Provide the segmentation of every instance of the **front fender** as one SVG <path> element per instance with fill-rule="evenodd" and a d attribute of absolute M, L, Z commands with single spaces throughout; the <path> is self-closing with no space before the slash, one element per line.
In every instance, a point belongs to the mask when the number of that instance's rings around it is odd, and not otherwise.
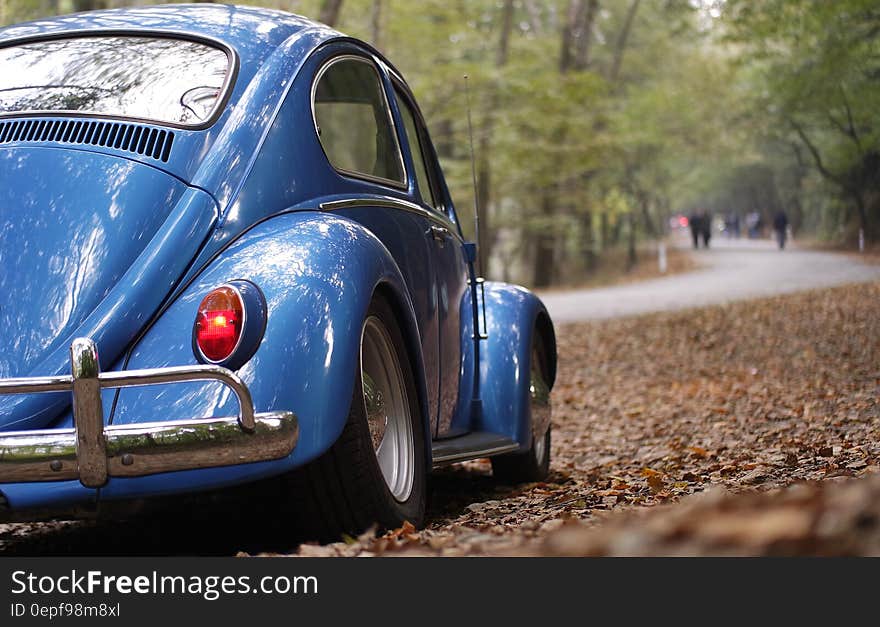
<path fill-rule="evenodd" d="M 407 343 L 422 402 L 422 416 L 428 434 L 422 357 L 415 314 L 398 266 L 381 242 L 359 224 L 337 216 L 311 211 L 281 214 L 249 230 L 205 268 L 153 325 L 133 350 L 126 370 L 196 363 L 191 344 L 191 332 L 199 303 L 208 290 L 234 279 L 246 279 L 258 285 L 265 295 L 268 310 L 266 332 L 254 357 L 237 371 L 251 391 L 256 411 L 293 410 L 299 419 L 300 438 L 293 454 L 281 460 L 209 470 L 191 471 L 137 478 L 112 479 L 102 491 L 102 498 L 116 498 L 214 488 L 278 474 L 317 458 L 337 440 L 347 419 L 356 370 L 362 322 L 376 288 L 392 299 Z M 111 419 L 114 424 L 231 415 L 237 412 L 235 400 L 224 388 L 212 383 L 185 384 L 121 390 Z"/>
<path fill-rule="evenodd" d="M 548 384 L 552 387 L 556 369 L 556 346 L 553 325 L 545 307 L 538 297 L 524 288 L 500 282 L 485 282 L 486 327 L 488 336 L 481 346 L 480 363 L 482 409 L 479 430 L 505 435 L 519 443 L 522 451 L 531 447 L 530 379 L 532 338 L 534 333 L 541 333 L 547 353 L 550 380 Z"/>

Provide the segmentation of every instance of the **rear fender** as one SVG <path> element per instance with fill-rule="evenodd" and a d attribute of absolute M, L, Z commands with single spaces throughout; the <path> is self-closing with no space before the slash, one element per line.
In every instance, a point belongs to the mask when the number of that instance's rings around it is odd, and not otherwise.
<path fill-rule="evenodd" d="M 397 265 L 381 242 L 359 224 L 338 216 L 309 211 L 281 214 L 249 230 L 203 270 L 156 322 L 134 349 L 126 369 L 158 367 L 196 363 L 191 343 L 191 333 L 199 303 L 208 290 L 234 279 L 247 279 L 263 290 L 268 310 L 266 331 L 254 357 L 237 371 L 251 391 L 256 411 L 291 410 L 299 417 L 300 435 L 296 450 L 283 460 L 138 478 L 112 479 L 101 493 L 106 499 L 219 487 L 281 473 L 318 457 L 336 441 L 346 423 L 356 372 L 362 322 L 375 291 L 380 290 L 395 310 L 406 342 L 418 390 L 425 433 L 429 433 L 424 373 L 418 330 L 411 301 Z M 215 383 L 188 383 L 156 387 L 121 389 L 112 419 L 113 424 L 232 415 L 237 412 L 234 395 Z"/>
<path fill-rule="evenodd" d="M 532 337 L 534 333 L 541 333 L 546 352 L 550 388 L 555 380 L 556 364 L 556 345 L 553 325 L 545 306 L 535 294 L 521 287 L 499 282 L 485 282 L 485 294 L 487 338 L 481 346 L 480 361 L 482 412 L 477 429 L 507 436 L 519 443 L 521 451 L 531 448 L 530 378 Z"/>

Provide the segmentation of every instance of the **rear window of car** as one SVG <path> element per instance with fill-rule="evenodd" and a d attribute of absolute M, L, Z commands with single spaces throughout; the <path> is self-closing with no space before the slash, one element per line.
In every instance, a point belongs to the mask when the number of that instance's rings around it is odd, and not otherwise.
<path fill-rule="evenodd" d="M 163 37 L 105 36 L 89 36 L 32 42 L 0 48 L 0 114 L 58 112 L 81 113 L 130 118 L 182 125 L 201 125 L 210 122 L 222 101 L 231 69 L 231 60 L 226 51 L 203 42 Z"/>

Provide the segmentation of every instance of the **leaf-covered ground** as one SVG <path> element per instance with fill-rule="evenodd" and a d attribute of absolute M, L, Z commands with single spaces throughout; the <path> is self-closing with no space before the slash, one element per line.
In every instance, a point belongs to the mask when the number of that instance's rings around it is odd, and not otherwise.
<path fill-rule="evenodd" d="M 687 311 L 558 327 L 560 362 L 554 400 L 552 473 L 546 483 L 511 486 L 497 484 L 486 461 L 451 467 L 434 476 L 428 528 L 418 532 L 408 526 L 377 537 L 372 533 L 327 545 L 295 545 L 287 528 L 259 506 L 264 502 L 258 495 L 233 508 L 179 508 L 157 518 L 136 517 L 119 526 L 111 522 L 0 525 L 0 552 L 7 554 L 181 554 L 410 555 L 872 554 L 880 551 L 880 298 L 880 282 Z"/>
<path fill-rule="evenodd" d="M 545 483 L 514 486 L 496 486 L 487 462 L 477 462 L 448 469 L 435 477 L 431 524 L 421 532 L 405 527 L 377 538 L 370 534 L 326 546 L 301 545 L 298 555 L 670 554 L 799 552 L 838 553 L 876 551 L 880 534 L 876 479 L 847 480 L 880 470 L 880 284 L 871 283 L 689 311 L 566 326 L 558 329 L 560 361 L 554 400 L 552 477 Z M 850 529 L 874 539 L 852 545 L 837 536 L 815 536 L 828 520 L 846 520 Z M 711 488 L 710 494 L 642 513 L 632 511 L 673 503 Z M 832 481 L 833 486 L 808 484 L 780 490 L 793 484 Z M 631 510 L 623 519 L 610 510 Z M 736 495 L 742 492 L 771 492 L 767 495 Z M 724 537 L 717 543 L 711 525 Z"/>

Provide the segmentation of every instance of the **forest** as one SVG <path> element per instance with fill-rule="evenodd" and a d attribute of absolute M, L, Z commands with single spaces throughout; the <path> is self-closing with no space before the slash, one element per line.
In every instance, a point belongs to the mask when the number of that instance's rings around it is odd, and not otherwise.
<path fill-rule="evenodd" d="M 787 213 L 796 237 L 830 245 L 854 247 L 861 235 L 870 247 L 880 238 L 880 130 L 875 113 L 880 107 L 880 2 L 876 0 L 439 0 L 263 0 L 255 3 L 311 17 L 373 44 L 398 67 L 410 83 L 428 123 L 464 228 L 473 237 L 473 207 L 479 207 L 481 259 L 485 275 L 538 287 L 577 283 L 610 263 L 633 265 L 646 248 L 667 235 L 671 218 L 705 207 L 717 217 L 760 212 L 766 224 L 780 208 Z M 0 26 L 70 12 L 137 4 L 122 0 L 0 0 Z M 477 186 L 472 185 L 468 106 L 472 117 Z"/>

